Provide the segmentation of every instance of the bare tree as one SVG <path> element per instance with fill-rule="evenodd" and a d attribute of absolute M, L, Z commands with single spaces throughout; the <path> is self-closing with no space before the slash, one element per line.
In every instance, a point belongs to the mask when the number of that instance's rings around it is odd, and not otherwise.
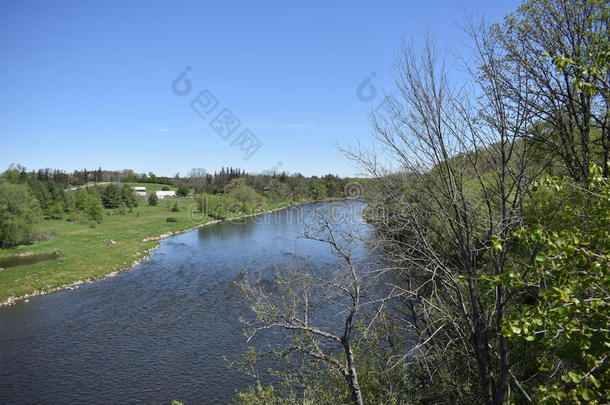
<path fill-rule="evenodd" d="M 413 312 L 406 325 L 407 331 L 419 337 L 417 345 L 394 362 L 417 361 L 427 370 L 431 379 L 442 379 L 446 396 L 456 401 L 502 404 L 511 380 L 510 347 L 501 333 L 501 321 L 507 312 L 512 293 L 500 285 L 488 286 L 487 279 L 500 276 L 511 263 L 507 251 L 511 249 L 511 235 L 521 224 L 521 206 L 529 185 L 538 173 L 531 166 L 531 145 L 521 140 L 531 125 L 534 114 L 529 103 L 516 102 L 508 97 L 500 76 L 499 43 L 484 24 L 471 24 L 475 63 L 481 69 L 470 69 L 472 84 L 459 86 L 449 77 L 445 67 L 446 61 L 439 58 L 433 42 L 429 39 L 420 53 L 405 45 L 397 64 L 396 83 L 401 98 L 388 98 L 384 109 L 373 114 L 372 123 L 386 160 L 393 163 L 389 166 L 380 164 L 381 155 L 348 150 L 348 155 L 362 164 L 379 182 L 382 191 L 371 205 L 372 209 L 383 211 L 383 216 L 373 216 L 378 246 L 400 267 L 401 287 L 406 306 Z M 511 84 L 521 90 L 523 97 L 529 97 L 527 77 L 519 76 L 521 81 Z M 474 392 L 465 387 L 476 387 Z"/>
<path fill-rule="evenodd" d="M 196 193 L 200 193 L 206 191 L 206 187 L 210 185 L 212 178 L 207 172 L 204 168 L 192 168 L 187 175 L 189 183 L 194 189 Z"/>
<path fill-rule="evenodd" d="M 391 298 L 392 294 L 373 299 L 370 291 L 375 280 L 385 270 L 379 269 L 368 269 L 354 256 L 354 250 L 364 243 L 355 232 L 345 227 L 345 223 L 337 225 L 337 215 L 322 215 L 315 220 L 315 225 L 309 224 L 303 238 L 327 244 L 339 260 L 327 269 L 313 269 L 298 265 L 278 270 L 272 281 L 272 288 L 265 288 L 265 283 L 246 277 L 240 285 L 255 316 L 254 320 L 246 322 L 248 340 L 261 331 L 276 328 L 292 332 L 292 339 L 282 347 L 281 353 L 298 352 L 325 364 L 342 375 L 348 387 L 352 404 L 363 404 L 363 396 L 359 380 L 354 350 L 358 340 L 366 337 L 366 331 L 371 328 L 387 300 Z M 369 324 L 363 331 L 355 326 L 357 321 Z M 366 317 L 365 308 L 369 309 Z"/>

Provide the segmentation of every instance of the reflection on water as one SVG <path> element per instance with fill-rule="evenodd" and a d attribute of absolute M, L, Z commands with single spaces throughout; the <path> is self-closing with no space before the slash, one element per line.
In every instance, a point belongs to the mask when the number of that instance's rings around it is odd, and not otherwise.
<path fill-rule="evenodd" d="M 30 255 L 20 256 L 13 256 L 5 258 L 0 258 L 0 268 L 5 268 L 18 266 L 38 263 L 51 260 L 55 260 L 61 256 L 59 252 L 52 252 L 50 253 L 46 253 Z"/>
<path fill-rule="evenodd" d="M 331 267 L 335 259 L 327 245 L 297 237 L 304 231 L 303 225 L 317 210 L 329 208 L 328 204 L 316 204 L 268 214 L 239 224 L 221 223 L 166 239 L 149 259 L 130 271 L 71 290 L 63 291 L 31 299 L 29 303 L 21 303 L 0 309 L 0 403 L 86 403 L 90 404 L 127 403 L 168 404 L 175 398 L 190 404 L 228 403 L 235 390 L 251 383 L 250 379 L 226 367 L 223 356 L 234 359 L 247 348 L 238 318 L 249 313 L 234 282 L 242 278 L 245 268 L 271 279 L 275 267 L 287 265 L 297 259 L 319 268 Z M 353 209 L 359 203 L 349 203 L 349 215 L 356 215 Z"/>

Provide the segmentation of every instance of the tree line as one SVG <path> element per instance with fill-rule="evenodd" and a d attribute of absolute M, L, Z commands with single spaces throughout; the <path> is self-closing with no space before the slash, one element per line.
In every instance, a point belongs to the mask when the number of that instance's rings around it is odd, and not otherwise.
<path fill-rule="evenodd" d="M 194 195 L 201 213 L 220 218 L 237 213 L 251 213 L 253 209 L 268 203 L 286 203 L 344 197 L 343 189 L 348 180 L 333 175 L 306 177 L 300 174 L 275 173 L 253 174 L 234 168 L 224 168 L 213 174 L 208 174 L 202 169 L 192 169 L 188 177 L 175 176 L 171 178 L 157 176 L 152 173 L 135 174 L 132 170 L 112 171 L 99 169 L 94 171 L 79 170 L 69 173 L 59 170 L 46 169 L 27 171 L 25 167 L 13 164 L 0 175 L 0 246 L 6 247 L 34 241 L 37 237 L 32 225 L 40 218 L 54 220 L 65 219 L 75 222 L 86 220 L 96 224 L 102 221 L 105 213 L 117 212 L 123 214 L 146 202 L 153 207 L 159 203 L 155 192 L 149 192 L 146 199 L 135 194 L 128 183 L 156 183 L 165 184 L 161 189 L 168 190 L 174 187 L 179 198 Z M 213 208 L 214 212 L 206 211 Z"/>
<path fill-rule="evenodd" d="M 127 182 L 156 183 L 172 185 L 179 176 L 178 173 L 175 177 L 157 176 L 153 172 L 145 173 L 137 173 L 130 169 L 116 170 L 104 170 L 100 167 L 94 170 L 85 169 L 68 172 L 62 170 L 46 168 L 30 171 L 25 167 L 19 164 L 11 164 L 7 170 L 3 173 L 3 178 L 13 183 L 35 180 L 53 183 L 61 187 L 66 188 L 70 186 L 78 186 L 90 183 L 115 182 Z"/>

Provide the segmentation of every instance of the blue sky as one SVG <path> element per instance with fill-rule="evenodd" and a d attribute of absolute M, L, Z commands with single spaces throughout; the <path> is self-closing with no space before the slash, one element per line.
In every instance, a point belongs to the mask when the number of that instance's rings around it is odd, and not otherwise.
<path fill-rule="evenodd" d="M 20 163 L 30 169 L 48 167 L 70 170 L 84 168 L 131 169 L 163 175 L 186 174 L 193 166 L 213 171 L 227 165 L 257 172 L 274 168 L 309 175 L 325 174 L 357 175 L 360 170 L 342 156 L 336 147 L 370 143 L 367 113 L 380 98 L 365 102 L 356 97 L 356 87 L 374 71 L 373 83 L 380 92 L 392 90 L 391 68 L 402 39 L 420 42 L 426 32 L 431 32 L 442 46 L 455 50 L 466 41 L 460 25 L 464 20 L 464 10 L 484 15 L 487 20 L 498 21 L 518 6 L 519 1 L 450 0 L 406 1 L 209 2 L 203 1 L 0 1 L 0 171 L 12 163 Z M 226 107 L 242 124 L 225 140 L 210 127 L 211 120 Z M 209 116 L 199 117 L 190 106 L 191 101 L 207 88 L 219 103 Z M 235 140 L 247 128 L 262 144 L 247 161 Z M 187 76 L 193 88 L 187 96 L 176 96 L 170 84 L 188 65 L 191 69 Z"/>

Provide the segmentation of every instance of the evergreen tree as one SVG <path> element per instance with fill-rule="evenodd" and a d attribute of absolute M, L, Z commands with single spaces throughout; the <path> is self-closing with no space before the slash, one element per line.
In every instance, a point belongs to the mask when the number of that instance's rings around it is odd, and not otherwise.
<path fill-rule="evenodd" d="M 121 205 L 122 199 L 121 191 L 119 189 L 115 184 L 110 184 L 102 189 L 101 198 L 104 207 L 110 209 L 117 208 Z"/>

